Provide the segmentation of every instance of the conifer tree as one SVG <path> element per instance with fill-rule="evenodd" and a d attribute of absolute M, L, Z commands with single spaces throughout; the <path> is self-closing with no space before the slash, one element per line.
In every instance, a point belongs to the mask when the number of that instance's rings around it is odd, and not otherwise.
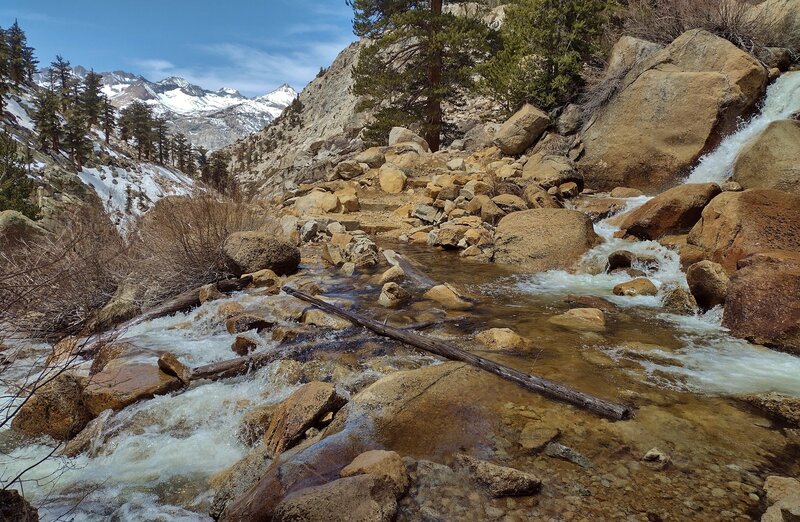
<path fill-rule="evenodd" d="M 66 123 L 64 129 L 64 144 L 72 159 L 76 169 L 80 171 L 83 167 L 85 161 L 91 151 L 91 143 L 86 134 L 88 126 L 86 117 L 79 108 L 74 107 L 66 113 Z"/>
<path fill-rule="evenodd" d="M 200 175 L 200 179 L 206 183 L 209 183 L 210 177 L 208 151 L 205 147 L 199 146 L 195 147 L 195 151 L 197 159 L 197 168 Z"/>
<path fill-rule="evenodd" d="M 87 125 L 90 127 L 97 124 L 103 111 L 103 95 L 101 91 L 102 79 L 102 75 L 95 73 L 92 69 L 86 76 L 83 81 L 82 89 L 79 94 L 80 110 L 85 114 L 87 121 Z"/>
<path fill-rule="evenodd" d="M 223 194 L 229 194 L 235 191 L 235 187 L 228 171 L 228 165 L 230 161 L 230 155 L 220 150 L 212 152 L 208 159 L 207 172 L 208 179 L 207 183 Z"/>
<path fill-rule="evenodd" d="M 465 88 L 472 87 L 474 66 L 485 56 L 495 37 L 494 32 L 477 16 L 457 16 L 444 10 L 444 5 L 466 3 L 460 0 L 346 0 L 354 10 L 354 31 L 358 36 L 370 38 L 374 43 L 362 51 L 354 71 L 355 84 L 353 90 L 354 94 L 367 97 L 360 108 L 377 108 L 376 121 L 367 128 L 366 137 L 370 142 L 385 143 L 390 128 L 395 125 L 418 127 L 433 150 L 438 150 L 446 123 L 443 119 L 442 101 L 458 103 Z"/>
<path fill-rule="evenodd" d="M 114 108 L 107 97 L 103 96 L 101 120 L 103 131 L 105 135 L 105 143 L 108 145 L 110 141 L 110 137 L 113 132 L 116 125 L 116 121 Z"/>
<path fill-rule="evenodd" d="M 154 124 L 153 128 L 157 158 L 159 164 L 164 165 L 168 161 L 170 152 L 169 147 L 169 138 L 167 122 L 164 118 L 159 117 L 154 120 Z"/>
<path fill-rule="evenodd" d="M 38 219 L 39 211 L 37 206 L 31 202 L 30 198 L 35 188 L 35 183 L 27 176 L 25 166 L 20 158 L 17 144 L 14 137 L 3 131 L 0 135 L 0 211 L 7 210 L 15 210 L 32 219 Z"/>
<path fill-rule="evenodd" d="M 173 136 L 172 145 L 173 165 L 183 172 L 187 172 L 190 146 L 185 135 L 181 133 L 178 133 Z"/>
<path fill-rule="evenodd" d="M 50 86 L 51 90 L 58 89 L 63 103 L 65 104 L 70 91 L 70 80 L 72 77 L 71 70 L 71 63 L 58 54 L 55 61 L 51 62 L 50 67 L 50 75 L 51 73 Z M 62 109 L 66 110 L 66 105 L 62 105 Z M 57 86 L 53 83 L 58 82 Z"/>
<path fill-rule="evenodd" d="M 35 109 L 35 113 L 33 119 L 40 143 L 41 149 L 45 151 L 50 150 L 56 151 L 60 150 L 61 122 L 58 112 L 59 108 L 59 103 L 58 96 L 50 90 L 42 89 L 37 91 L 34 101 Z"/>
<path fill-rule="evenodd" d="M 9 51 L 9 75 L 14 84 L 17 88 L 20 84 L 31 81 L 36 69 L 37 62 L 34 56 L 33 49 L 27 45 L 27 38 L 16 20 L 11 28 L 7 31 L 7 35 Z"/>
<path fill-rule="evenodd" d="M 3 97 L 8 93 L 9 87 L 9 60 L 10 54 L 7 39 L 6 31 L 0 28 L 0 112 L 2 112 L 4 107 L 4 101 Z"/>
<path fill-rule="evenodd" d="M 150 108 L 145 104 L 139 101 L 136 101 L 121 111 L 120 120 L 121 138 L 126 142 L 130 139 L 134 140 L 137 151 L 137 160 L 146 159 L 151 157 L 153 150 L 154 133 L 153 132 L 153 118 Z"/>

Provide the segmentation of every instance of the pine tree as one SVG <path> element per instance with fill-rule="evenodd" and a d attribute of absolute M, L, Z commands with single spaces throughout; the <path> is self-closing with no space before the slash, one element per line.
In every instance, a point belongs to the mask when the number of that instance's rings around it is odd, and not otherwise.
<path fill-rule="evenodd" d="M 60 150 L 61 122 L 58 112 L 59 108 L 59 103 L 58 96 L 50 90 L 41 89 L 37 91 L 34 101 L 35 109 L 35 113 L 33 119 L 40 143 L 41 149 L 45 151 L 49 149 L 56 151 Z"/>
<path fill-rule="evenodd" d="M 584 64 L 599 49 L 599 42 L 610 15 L 619 5 L 613 0 L 514 0 L 508 5 L 506 21 L 502 28 L 502 50 L 494 55 L 482 68 L 483 86 L 489 95 L 512 111 L 524 103 L 531 102 L 546 110 L 567 102 L 582 86 L 581 74 Z"/>
<path fill-rule="evenodd" d="M 101 123 L 105 136 L 105 143 L 108 145 L 110 141 L 110 137 L 113 132 L 116 125 L 115 111 L 113 106 L 107 97 L 103 96 L 102 103 Z"/>
<path fill-rule="evenodd" d="M 362 51 L 354 71 L 355 84 L 353 90 L 354 94 L 366 97 L 361 109 L 378 108 L 375 122 L 369 126 L 365 135 L 368 141 L 379 143 L 385 142 L 390 128 L 396 125 L 419 127 L 434 152 L 439 148 L 443 131 L 447 131 L 442 108 L 443 100 L 457 104 L 466 88 L 472 87 L 474 66 L 485 56 L 495 37 L 495 33 L 476 16 L 459 16 L 443 11 L 443 4 L 467 3 L 461 0 L 446 1 L 442 0 L 346 0 L 354 10 L 354 31 L 358 36 L 370 38 L 374 43 Z"/>
<path fill-rule="evenodd" d="M 36 69 L 37 62 L 35 58 L 33 49 L 27 45 L 27 38 L 16 20 L 7 33 L 9 52 L 9 69 L 10 77 L 15 86 L 31 81 Z"/>
<path fill-rule="evenodd" d="M 230 162 L 230 155 L 222 151 L 215 151 L 209 156 L 208 163 L 208 179 L 207 183 L 223 194 L 229 194 L 235 191 L 235 185 L 228 171 L 228 165 Z"/>
<path fill-rule="evenodd" d="M 2 112 L 4 107 L 4 96 L 8 93 L 9 87 L 9 66 L 10 52 L 7 41 L 7 32 L 0 27 L 0 112 Z"/>
<path fill-rule="evenodd" d="M 55 61 L 51 62 L 50 66 L 50 70 L 52 77 L 50 88 L 55 89 L 58 87 L 60 94 L 65 99 L 69 92 L 69 81 L 72 76 L 71 63 L 58 54 Z M 58 86 L 53 84 L 54 81 L 58 82 Z"/>
<path fill-rule="evenodd" d="M 137 152 L 137 160 L 147 159 L 152 158 L 154 137 L 153 127 L 154 125 L 151 110 L 147 105 L 139 101 L 136 101 L 121 111 L 119 122 L 121 131 L 121 138 L 127 142 L 130 138 L 135 141 Z"/>
<path fill-rule="evenodd" d="M 85 115 L 77 108 L 71 108 L 66 115 L 66 124 L 64 128 L 64 145 L 69 153 L 77 170 L 82 170 L 85 161 L 92 149 L 91 143 L 86 134 L 88 127 L 88 123 Z"/>
<path fill-rule="evenodd" d="M 188 141 L 185 135 L 181 133 L 178 133 L 173 136 L 172 145 L 173 165 L 183 172 L 188 173 L 187 169 L 188 167 L 188 159 L 190 148 Z"/>
<path fill-rule="evenodd" d="M 167 120 L 161 117 L 159 117 L 154 120 L 153 130 L 154 134 L 156 151 L 158 162 L 159 164 L 164 165 L 169 159 L 170 147 Z"/>
<path fill-rule="evenodd" d="M 200 175 L 200 179 L 206 183 L 209 183 L 210 177 L 208 151 L 204 146 L 199 146 L 195 148 L 197 160 L 197 168 Z"/>
<path fill-rule="evenodd" d="M 17 143 L 13 137 L 4 131 L 0 136 L 0 211 L 7 210 L 15 210 L 32 219 L 39 219 L 39 208 L 31 202 L 31 195 L 35 189 L 35 183 L 26 175 L 26 167 L 20 159 Z"/>
<path fill-rule="evenodd" d="M 93 126 L 97 124 L 103 111 L 103 95 L 101 91 L 102 81 L 102 75 L 95 73 L 92 69 L 86 76 L 83 81 L 82 89 L 79 95 L 80 110 L 85 114 L 89 127 Z"/>

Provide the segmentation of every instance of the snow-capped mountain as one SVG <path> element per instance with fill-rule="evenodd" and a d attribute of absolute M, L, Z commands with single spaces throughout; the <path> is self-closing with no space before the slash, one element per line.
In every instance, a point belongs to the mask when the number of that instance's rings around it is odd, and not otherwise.
<path fill-rule="evenodd" d="M 103 91 L 117 108 L 123 108 L 138 100 L 151 106 L 155 113 L 166 118 L 174 131 L 185 133 L 193 145 L 205 147 L 210 150 L 216 150 L 234 142 L 240 138 L 262 129 L 280 115 L 285 108 L 299 95 L 291 86 L 284 84 L 274 91 L 254 98 L 248 98 L 231 88 L 223 88 L 216 91 L 207 90 L 179 77 L 169 77 L 157 82 L 152 82 L 141 76 L 123 71 L 102 73 L 103 81 Z M 50 73 L 47 68 L 38 73 L 36 81 L 46 87 L 49 83 Z M 75 77 L 84 78 L 88 71 L 79 66 L 72 69 Z"/>

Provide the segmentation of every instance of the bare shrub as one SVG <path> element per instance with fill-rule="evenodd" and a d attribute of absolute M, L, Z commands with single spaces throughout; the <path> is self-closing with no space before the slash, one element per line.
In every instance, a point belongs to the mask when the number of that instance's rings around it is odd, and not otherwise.
<path fill-rule="evenodd" d="M 580 102 L 584 119 L 588 118 L 597 111 L 608 104 L 617 94 L 621 90 L 624 79 L 627 75 L 639 62 L 636 62 L 627 67 L 621 66 L 611 70 L 596 68 L 587 69 L 584 74 L 585 86 L 580 98 Z"/>
<path fill-rule="evenodd" d="M 797 52 L 800 39 L 797 20 L 783 12 L 775 13 L 756 7 L 742 0 L 629 0 L 624 22 L 624 33 L 654 42 L 667 44 L 685 32 L 692 29 L 703 29 L 728 40 L 745 51 L 757 55 L 767 46 L 784 47 Z"/>
<path fill-rule="evenodd" d="M 267 211 L 246 201 L 225 199 L 205 194 L 196 194 L 192 196 L 171 197 L 162 199 L 144 217 L 131 238 L 132 259 L 136 267 L 129 277 L 142 289 L 141 302 L 143 308 L 147 308 L 189 289 L 230 276 L 223 251 L 223 243 L 230 234 L 238 231 L 265 230 L 278 234 L 279 228 L 278 223 Z"/>
<path fill-rule="evenodd" d="M 82 206 L 62 215 L 57 231 L 45 234 L 31 242 L 21 244 L 0 253 L 0 300 L 5 304 L 0 321 L 12 325 L 27 337 L 40 338 L 57 338 L 82 332 L 96 309 L 104 305 L 115 292 L 122 273 L 127 270 L 126 245 L 116 229 L 101 209 L 93 206 Z"/>

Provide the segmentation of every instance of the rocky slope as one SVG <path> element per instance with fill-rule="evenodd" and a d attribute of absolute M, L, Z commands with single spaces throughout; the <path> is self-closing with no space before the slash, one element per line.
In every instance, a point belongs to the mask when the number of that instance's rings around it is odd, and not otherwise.
<path fill-rule="evenodd" d="M 117 108 L 121 109 L 138 100 L 151 106 L 155 113 L 166 118 L 172 131 L 185 133 L 195 146 L 203 146 L 210 150 L 219 149 L 240 138 L 261 130 L 281 114 L 297 96 L 296 90 L 286 84 L 269 93 L 253 98 L 247 98 L 234 89 L 224 88 L 217 91 L 211 91 L 192 84 L 180 77 L 169 77 L 155 83 L 141 76 L 123 71 L 102 73 L 103 91 Z M 48 69 L 42 69 L 35 78 L 38 84 L 48 86 L 50 73 Z M 80 66 L 72 69 L 73 75 L 81 80 L 88 71 Z"/>

